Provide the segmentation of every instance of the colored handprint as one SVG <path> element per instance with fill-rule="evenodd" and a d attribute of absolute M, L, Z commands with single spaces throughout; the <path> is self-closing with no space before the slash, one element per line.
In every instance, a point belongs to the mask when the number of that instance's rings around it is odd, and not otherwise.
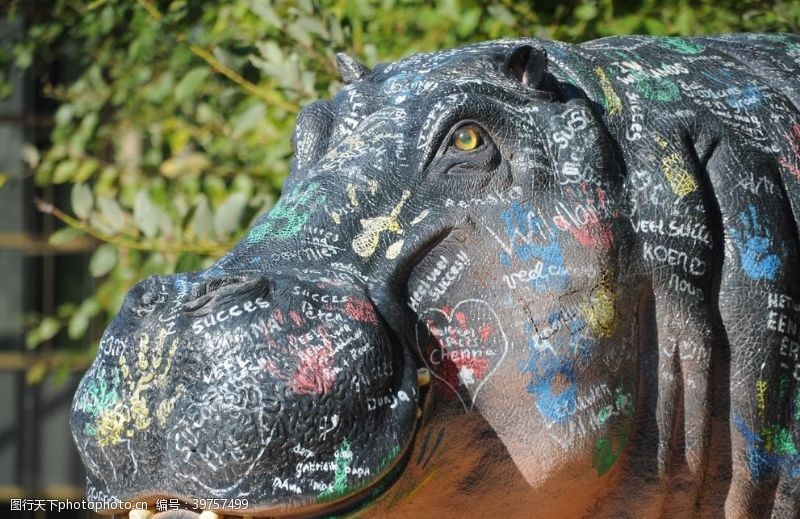
<path fill-rule="evenodd" d="M 321 187 L 316 183 L 311 183 L 301 192 L 297 189 L 291 193 L 280 198 L 278 202 L 251 230 L 247 238 L 250 243 L 262 241 L 266 236 L 273 236 L 281 238 L 287 238 L 296 235 L 306 223 L 311 212 L 324 202 L 326 198 L 324 194 L 319 193 Z"/>
<path fill-rule="evenodd" d="M 531 287 L 536 290 L 563 289 L 568 285 L 568 271 L 564 264 L 564 258 L 555 233 L 536 213 L 531 202 L 520 203 L 514 202 L 510 208 L 503 212 L 502 216 L 510 242 L 508 249 L 500 254 L 501 264 L 510 268 L 513 258 L 518 258 L 521 263 L 535 263 L 530 280 Z"/>
<path fill-rule="evenodd" d="M 747 276 L 756 280 L 774 280 L 783 263 L 782 257 L 784 251 L 773 241 L 766 218 L 758 213 L 755 206 L 751 204 L 746 211 L 740 212 L 739 217 L 741 228 L 732 230 L 732 239 L 739 253 L 741 264 Z"/>

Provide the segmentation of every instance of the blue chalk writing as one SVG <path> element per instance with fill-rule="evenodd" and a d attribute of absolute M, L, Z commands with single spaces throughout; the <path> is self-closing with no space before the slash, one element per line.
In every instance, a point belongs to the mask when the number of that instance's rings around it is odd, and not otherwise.
<path fill-rule="evenodd" d="M 726 98 L 726 103 L 733 108 L 744 110 L 755 108 L 761 105 L 763 100 L 763 96 L 760 89 L 754 86 L 748 86 L 744 88 L 734 88 Z"/>

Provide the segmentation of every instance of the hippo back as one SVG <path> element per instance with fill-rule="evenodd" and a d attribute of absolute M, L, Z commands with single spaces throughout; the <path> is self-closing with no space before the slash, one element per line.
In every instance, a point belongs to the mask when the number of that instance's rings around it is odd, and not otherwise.
<path fill-rule="evenodd" d="M 658 460 L 638 475 L 652 471 L 673 475 L 666 483 L 672 497 L 663 510 L 686 511 L 701 494 L 700 511 L 746 510 L 755 516 L 796 517 L 800 498 L 800 254 L 797 229 L 800 224 L 800 37 L 785 35 L 739 35 L 681 39 L 665 38 L 610 38 L 579 45 L 574 53 L 550 46 L 551 61 L 599 110 L 624 164 L 631 219 L 638 242 L 639 263 L 652 278 L 651 313 L 646 322 L 659 348 L 646 354 L 641 366 L 653 376 L 642 378 L 651 388 L 640 388 L 647 414 L 657 419 L 659 444 L 637 444 L 643 459 Z"/>

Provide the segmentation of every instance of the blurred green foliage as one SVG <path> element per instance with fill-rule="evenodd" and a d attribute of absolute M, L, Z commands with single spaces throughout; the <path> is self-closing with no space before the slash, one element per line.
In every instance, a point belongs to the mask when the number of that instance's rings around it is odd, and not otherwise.
<path fill-rule="evenodd" d="M 51 85 L 46 92 L 59 102 L 50 148 L 23 152 L 39 184 L 71 185 L 71 207 L 42 206 L 66 224 L 50 238 L 58 244 L 88 233 L 99 241 L 89 264 L 90 274 L 98 279 L 97 290 L 85 300 L 62 305 L 55 316 L 41 316 L 27 334 L 30 348 L 63 332 L 76 341 L 85 338 L 91 320 L 112 317 L 130 286 L 145 276 L 206 267 L 237 240 L 253 218 L 274 204 L 291 157 L 290 134 L 298 108 L 319 97 L 329 96 L 340 86 L 333 61 L 336 51 L 347 51 L 369 65 L 415 53 L 497 38 L 531 36 L 577 42 L 604 36 L 629 33 L 681 35 L 739 31 L 797 31 L 800 24 L 800 3 L 720 0 L 623 2 L 608 0 L 570 0 L 537 2 L 452 0 L 425 1 L 415 0 L 51 0 L 47 8 L 13 0 L 4 13 L 6 17 L 26 16 L 27 28 L 19 41 L 0 50 L 0 69 L 33 69 L 61 54 L 77 61 L 78 77 L 68 84 Z M 10 89 L 1 76 L 0 95 L 7 95 Z"/>

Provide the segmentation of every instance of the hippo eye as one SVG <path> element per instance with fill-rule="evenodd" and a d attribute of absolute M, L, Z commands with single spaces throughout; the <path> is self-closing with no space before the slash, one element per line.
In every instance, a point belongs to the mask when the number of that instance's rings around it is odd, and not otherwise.
<path fill-rule="evenodd" d="M 453 134 L 453 146 L 460 151 L 471 151 L 477 149 L 482 143 L 481 133 L 473 126 L 468 125 L 460 128 Z"/>

